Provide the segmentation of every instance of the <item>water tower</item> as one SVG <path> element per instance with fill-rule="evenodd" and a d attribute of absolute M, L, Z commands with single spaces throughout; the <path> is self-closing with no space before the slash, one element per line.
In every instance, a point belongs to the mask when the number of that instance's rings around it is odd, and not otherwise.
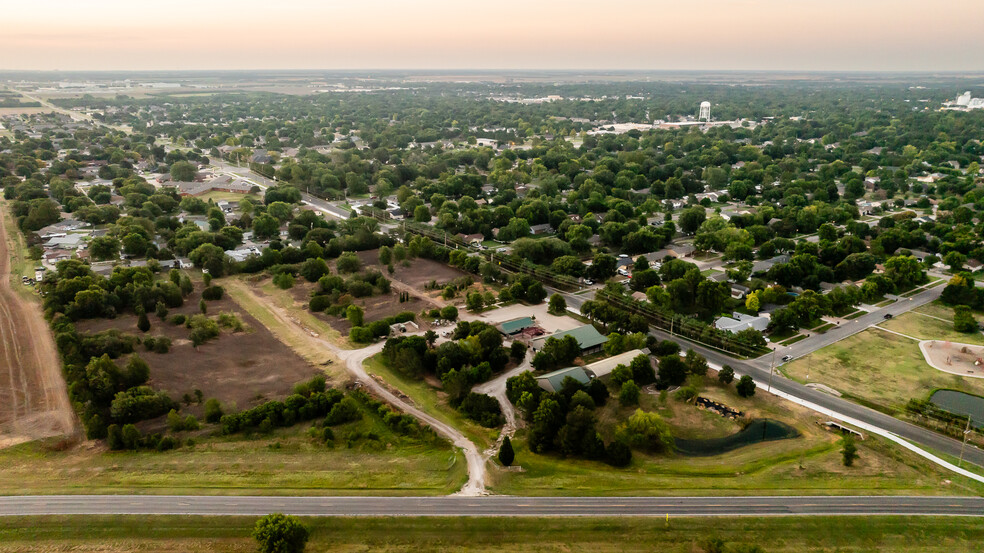
<path fill-rule="evenodd" d="M 710 120 L 710 109 L 711 105 L 709 101 L 704 101 L 700 103 L 698 121 L 703 120 L 709 122 Z"/>

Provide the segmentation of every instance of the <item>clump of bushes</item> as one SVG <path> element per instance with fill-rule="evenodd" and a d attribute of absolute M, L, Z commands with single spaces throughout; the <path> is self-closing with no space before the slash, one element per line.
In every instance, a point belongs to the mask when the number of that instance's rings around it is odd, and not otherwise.
<path fill-rule="evenodd" d="M 144 339 L 143 344 L 146 350 L 149 351 L 160 354 L 165 354 L 169 352 L 172 342 L 170 338 L 163 336 L 157 336 Z"/>

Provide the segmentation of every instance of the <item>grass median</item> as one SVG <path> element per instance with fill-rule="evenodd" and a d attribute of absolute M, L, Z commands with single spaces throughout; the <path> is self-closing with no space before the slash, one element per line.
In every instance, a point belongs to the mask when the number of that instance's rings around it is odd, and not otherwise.
<path fill-rule="evenodd" d="M 984 538 L 984 527 L 977 518 L 871 516 L 867 517 L 767 517 L 668 518 L 536 517 L 520 518 L 498 517 L 468 518 L 436 517 L 304 518 L 311 535 L 306 551 L 379 552 L 386 553 L 432 551 L 467 553 L 477 552 L 590 551 L 598 553 L 644 552 L 692 553 L 705 551 L 704 544 L 713 537 L 725 541 L 730 548 L 759 546 L 768 553 L 835 552 L 950 553 L 978 550 Z M 103 516 L 6 517 L 0 527 L 0 552 L 35 550 L 52 552 L 71 551 L 129 552 L 184 551 L 234 552 L 255 551 L 256 543 L 249 537 L 256 518 L 246 517 Z"/>

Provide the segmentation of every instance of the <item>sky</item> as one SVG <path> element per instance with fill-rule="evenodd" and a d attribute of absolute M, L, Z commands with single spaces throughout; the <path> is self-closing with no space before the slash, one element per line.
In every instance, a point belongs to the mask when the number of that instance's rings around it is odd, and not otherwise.
<path fill-rule="evenodd" d="M 854 71 L 984 71 L 984 0 L 567 0 L 169 0 L 154 2 L 143 0 L 0 0 L 3 23 L 0 35 L 0 70 L 368 69 L 761 70 Z"/>

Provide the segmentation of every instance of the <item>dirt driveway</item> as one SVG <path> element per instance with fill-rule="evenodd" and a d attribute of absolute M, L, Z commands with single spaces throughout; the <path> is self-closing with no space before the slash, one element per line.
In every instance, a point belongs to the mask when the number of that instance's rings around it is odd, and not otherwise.
<path fill-rule="evenodd" d="M 0 448 L 46 437 L 75 434 L 80 429 L 68 398 L 66 385 L 62 375 L 61 364 L 51 333 L 41 314 L 40 305 L 23 299 L 11 286 L 11 255 L 8 240 L 16 240 L 17 236 L 8 236 L 6 224 L 9 215 L 5 204 L 0 203 L 0 253 Z"/>

